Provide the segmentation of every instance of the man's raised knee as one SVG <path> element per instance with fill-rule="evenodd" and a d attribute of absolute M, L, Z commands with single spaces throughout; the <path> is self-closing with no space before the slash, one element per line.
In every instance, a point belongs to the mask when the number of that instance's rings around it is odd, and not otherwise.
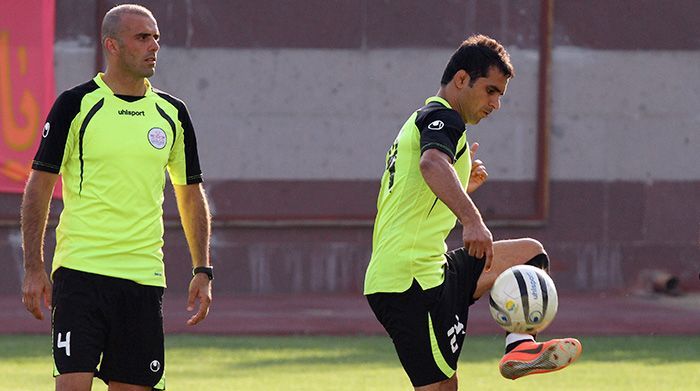
<path fill-rule="evenodd" d="M 537 254 L 546 254 L 546 252 L 542 244 L 538 240 L 531 238 L 525 238 L 521 239 L 524 240 L 528 249 L 528 252 L 531 252 L 534 256 Z"/>

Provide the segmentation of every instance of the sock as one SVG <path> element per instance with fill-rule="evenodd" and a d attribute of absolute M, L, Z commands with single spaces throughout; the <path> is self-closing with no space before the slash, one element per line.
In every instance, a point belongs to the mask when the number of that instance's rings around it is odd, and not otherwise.
<path fill-rule="evenodd" d="M 526 334 L 512 333 L 508 333 L 505 340 L 506 346 L 505 353 L 507 354 L 519 345 L 524 342 L 529 341 L 536 341 L 533 335 Z"/>

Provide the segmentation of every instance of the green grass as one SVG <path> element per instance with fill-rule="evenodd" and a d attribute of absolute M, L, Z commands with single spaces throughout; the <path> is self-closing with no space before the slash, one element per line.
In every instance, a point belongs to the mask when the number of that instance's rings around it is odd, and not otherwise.
<path fill-rule="evenodd" d="M 412 389 L 401 368 L 388 337 L 248 337 L 168 336 L 167 340 L 166 373 L 168 390 L 401 390 Z M 581 338 L 584 352 L 579 362 L 561 372 L 524 378 L 516 381 L 504 380 L 498 373 L 497 364 L 502 352 L 503 342 L 502 337 L 468 337 L 459 366 L 460 389 L 479 390 L 626 390 L 700 390 L 700 337 L 591 337 Z M 0 390 L 53 390 L 50 336 L 0 336 Z M 103 383 L 96 381 L 93 390 L 107 390 Z"/>

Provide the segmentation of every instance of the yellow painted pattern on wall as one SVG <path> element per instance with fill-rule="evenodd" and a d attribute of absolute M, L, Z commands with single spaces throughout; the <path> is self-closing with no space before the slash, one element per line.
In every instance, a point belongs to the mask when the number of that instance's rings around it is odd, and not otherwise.
<path fill-rule="evenodd" d="M 54 2 L 49 0 L 29 0 L 20 2 L 12 2 L 3 6 L 3 11 L 0 15 L 0 192 L 21 192 L 31 167 L 31 163 L 41 138 L 42 123 L 49 111 L 54 97 L 53 52 L 54 22 Z"/>

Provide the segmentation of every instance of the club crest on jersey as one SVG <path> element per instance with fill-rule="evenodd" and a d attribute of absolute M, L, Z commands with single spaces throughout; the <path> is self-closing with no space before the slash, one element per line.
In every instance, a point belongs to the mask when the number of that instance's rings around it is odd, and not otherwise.
<path fill-rule="evenodd" d="M 435 120 L 428 125 L 428 129 L 435 130 L 439 130 L 443 128 L 444 126 L 444 125 L 443 121 L 439 120 Z"/>
<path fill-rule="evenodd" d="M 155 127 L 150 129 L 148 133 L 148 138 L 149 142 L 154 148 L 159 149 L 163 149 L 167 143 L 167 136 L 163 129 Z"/>

